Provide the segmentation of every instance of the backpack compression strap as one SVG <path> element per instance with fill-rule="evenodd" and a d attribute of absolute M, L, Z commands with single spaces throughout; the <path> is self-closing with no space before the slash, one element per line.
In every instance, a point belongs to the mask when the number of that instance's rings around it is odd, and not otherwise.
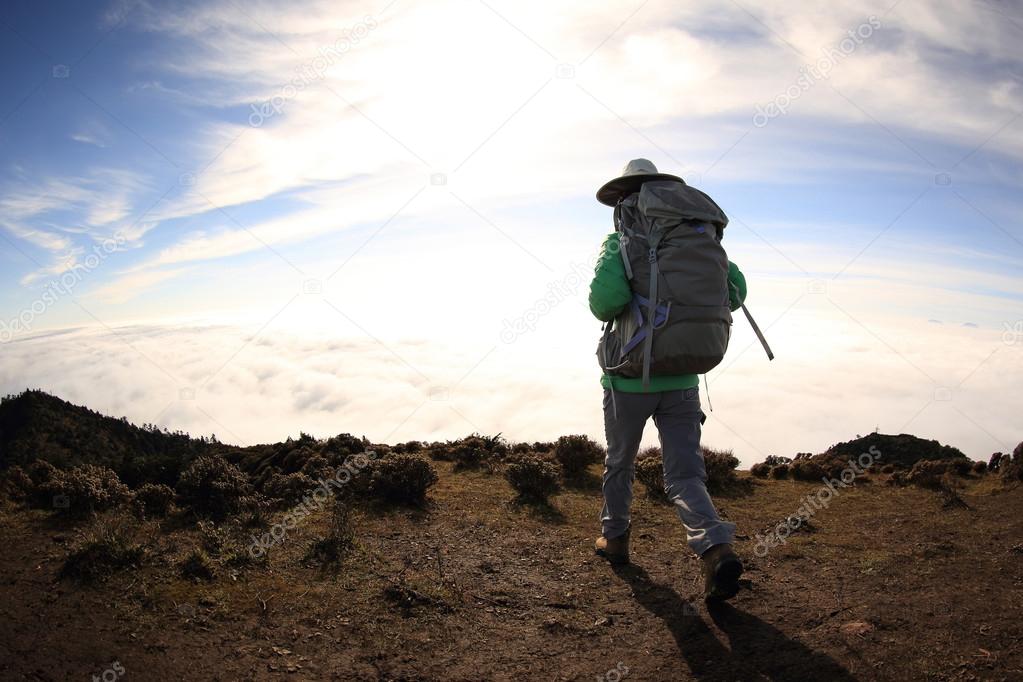
<path fill-rule="evenodd" d="M 648 239 L 648 260 L 650 267 L 650 273 L 648 311 L 646 323 L 646 336 L 644 343 L 642 378 L 644 391 L 649 390 L 650 380 L 650 368 L 652 352 L 652 347 L 657 301 L 657 281 L 658 277 L 657 248 L 662 234 L 660 230 L 655 228 L 651 233 Z"/>

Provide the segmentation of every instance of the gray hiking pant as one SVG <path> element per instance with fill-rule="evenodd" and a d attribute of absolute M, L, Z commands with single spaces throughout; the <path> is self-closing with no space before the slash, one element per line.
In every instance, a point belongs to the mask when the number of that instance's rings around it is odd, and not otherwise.
<path fill-rule="evenodd" d="M 706 472 L 700 444 L 701 426 L 705 418 L 700 406 L 698 389 L 692 389 L 647 393 L 613 392 L 605 388 L 603 402 L 607 448 L 603 478 L 604 505 L 601 514 L 604 537 L 612 538 L 622 535 L 629 527 L 636 458 L 646 422 L 652 416 L 659 434 L 663 460 L 665 490 L 686 530 L 688 545 L 699 555 L 718 543 L 732 543 L 736 526 L 720 518 L 706 489 Z"/>

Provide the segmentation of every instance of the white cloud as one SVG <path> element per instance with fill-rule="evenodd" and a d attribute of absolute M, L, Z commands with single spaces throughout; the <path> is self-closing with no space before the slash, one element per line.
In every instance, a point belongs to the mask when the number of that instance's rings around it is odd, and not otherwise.
<path fill-rule="evenodd" d="M 293 318 L 253 327 L 142 325 L 112 329 L 78 329 L 10 342 L 0 357 L 0 390 L 8 393 L 36 386 L 106 413 L 201 434 L 213 432 L 228 442 L 251 443 L 281 440 L 302 430 L 321 436 L 348 431 L 379 441 L 455 438 L 475 430 L 525 440 L 549 439 L 578 431 L 603 441 L 597 368 L 591 352 L 597 329 L 588 335 L 578 321 L 585 313 L 567 302 L 539 322 L 537 330 L 510 344 L 459 337 L 449 342 L 387 335 L 372 338 L 339 317 L 328 333 L 298 329 Z M 821 297 L 810 296 L 786 312 L 762 304 L 756 311 L 778 357 L 769 364 L 744 321 L 738 321 L 728 358 L 709 378 L 714 409 L 703 433 L 706 444 L 733 448 L 746 466 L 768 455 L 820 450 L 878 427 L 883 432 L 906 432 L 951 443 L 977 458 L 1014 446 L 1021 436 L 1011 399 L 1023 357 L 1023 341 L 1008 345 L 999 330 L 913 324 L 863 327 L 838 312 Z M 651 426 L 645 441 L 656 440 Z"/>

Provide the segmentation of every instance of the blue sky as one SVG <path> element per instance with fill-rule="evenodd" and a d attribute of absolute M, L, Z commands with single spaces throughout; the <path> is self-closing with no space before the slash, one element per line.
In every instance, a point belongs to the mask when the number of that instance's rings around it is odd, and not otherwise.
<path fill-rule="evenodd" d="M 600 435 L 592 353 L 596 330 L 585 309 L 585 285 L 540 317 L 529 339 L 501 344 L 503 323 L 534 310 L 547 289 L 589 262 L 610 225 L 610 212 L 593 200 L 594 191 L 629 159 L 642 155 L 711 194 L 732 218 L 725 245 L 751 281 L 750 306 L 773 332 L 779 360 L 768 366 L 738 322 L 730 361 L 709 377 L 718 408 L 708 435 L 754 462 L 761 454 L 819 448 L 870 428 L 909 429 L 958 444 L 975 456 L 1014 444 L 1004 382 L 1019 369 L 1023 313 L 1021 197 L 1023 10 L 991 1 L 936 8 L 925 2 L 763 4 L 639 2 L 629 5 L 469 2 L 235 3 L 7 3 L 0 15 L 0 149 L 0 386 L 11 391 L 39 385 L 103 409 L 192 431 L 234 433 L 238 441 L 276 439 L 303 429 L 363 431 L 375 437 L 449 437 L 475 429 L 538 438 L 574 429 Z M 844 387 L 848 420 L 821 404 L 815 388 L 829 382 Z M 760 407 L 766 402 L 806 416 L 801 439 Z M 295 384 L 273 384 L 270 356 L 290 353 Z M 113 390 L 100 390 L 95 377 L 125 374 Z M 88 347 L 88 369 L 69 361 Z M 306 355 L 313 340 L 335 350 Z M 246 402 L 255 390 L 268 413 Z"/>

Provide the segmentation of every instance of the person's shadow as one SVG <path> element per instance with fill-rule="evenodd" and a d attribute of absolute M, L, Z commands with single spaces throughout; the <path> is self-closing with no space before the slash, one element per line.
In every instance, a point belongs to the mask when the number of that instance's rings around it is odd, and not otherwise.
<path fill-rule="evenodd" d="M 631 586 L 636 599 L 643 607 L 662 620 L 671 632 L 681 654 L 693 676 L 702 680 L 821 680 L 856 681 L 855 677 L 832 658 L 791 639 L 779 630 L 751 614 L 741 611 L 726 603 L 707 605 L 713 622 L 728 636 L 730 649 L 723 645 L 701 616 L 697 606 L 685 600 L 671 587 L 653 582 L 645 570 L 637 565 L 613 566 L 616 574 Z"/>

